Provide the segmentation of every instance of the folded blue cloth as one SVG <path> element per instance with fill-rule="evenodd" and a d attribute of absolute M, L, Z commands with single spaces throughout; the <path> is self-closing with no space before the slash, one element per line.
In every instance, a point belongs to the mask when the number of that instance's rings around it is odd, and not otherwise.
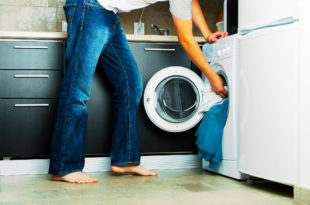
<path fill-rule="evenodd" d="M 220 104 L 216 104 L 207 112 L 199 126 L 195 134 L 197 137 L 196 141 L 196 145 L 198 148 L 198 157 L 210 162 L 209 168 L 215 171 L 217 170 L 218 165 L 222 160 L 222 143 L 223 131 L 226 123 L 228 111 L 229 101 L 230 100 L 226 99 Z"/>

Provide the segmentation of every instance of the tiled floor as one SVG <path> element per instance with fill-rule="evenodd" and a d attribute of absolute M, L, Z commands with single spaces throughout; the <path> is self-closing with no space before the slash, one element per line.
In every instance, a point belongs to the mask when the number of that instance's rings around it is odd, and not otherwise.
<path fill-rule="evenodd" d="M 49 176 L 45 175 L 15 176 L 0 176 L 0 205 L 6 204 L 31 205 L 35 204 L 44 205 L 48 204 L 97 205 L 101 204 L 110 205 L 175 205 L 261 205 L 293 205 L 293 188 L 279 184 L 263 181 L 250 185 L 245 182 L 240 182 L 235 180 L 210 173 L 199 169 L 180 169 L 176 170 L 160 170 L 158 177 L 145 177 L 124 175 L 120 176 L 115 175 L 110 172 L 98 173 L 89 173 L 89 175 L 99 178 L 99 182 L 96 184 L 80 185 L 49 181 Z"/>

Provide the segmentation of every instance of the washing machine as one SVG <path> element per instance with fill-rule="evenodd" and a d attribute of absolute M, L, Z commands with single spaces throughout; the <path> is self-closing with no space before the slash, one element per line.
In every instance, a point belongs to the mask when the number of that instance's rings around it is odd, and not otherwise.
<path fill-rule="evenodd" d="M 209 83 L 206 77 L 198 75 L 190 69 L 179 66 L 172 66 L 163 69 L 154 74 L 145 87 L 143 102 L 146 114 L 151 122 L 158 128 L 171 133 L 182 133 L 192 129 L 199 124 L 205 113 L 202 108 L 211 93 L 207 88 Z M 237 35 L 233 35 L 220 40 L 216 43 L 203 46 L 204 54 L 214 70 L 226 80 L 229 93 L 229 110 L 227 122 L 224 130 L 223 143 L 223 160 L 217 172 L 224 175 L 238 179 L 241 179 L 242 177 L 238 170 L 238 128 L 237 105 L 237 83 L 236 79 L 237 75 L 237 58 L 236 54 L 237 46 Z M 208 169 L 208 163 L 203 160 L 203 168 Z"/>
<path fill-rule="evenodd" d="M 237 104 L 238 102 L 238 83 L 237 78 L 238 66 L 237 62 L 238 56 L 237 57 L 238 41 L 238 34 L 232 35 L 222 39 L 213 44 L 204 46 L 203 51 L 213 69 L 226 80 L 229 93 L 229 102 L 228 117 L 224 129 L 222 143 L 223 149 L 223 159 L 216 172 L 223 175 L 237 179 L 244 179 L 243 174 L 239 172 L 239 131 L 238 108 Z M 209 163 L 204 160 L 203 161 L 202 165 L 204 169 L 208 169 Z M 206 86 L 209 82 L 207 78 L 203 77 L 204 83 Z"/>

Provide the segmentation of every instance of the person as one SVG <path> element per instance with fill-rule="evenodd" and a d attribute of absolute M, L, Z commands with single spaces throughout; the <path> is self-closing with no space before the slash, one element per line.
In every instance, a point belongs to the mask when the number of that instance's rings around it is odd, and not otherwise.
<path fill-rule="evenodd" d="M 68 33 L 67 44 L 65 56 L 65 73 L 60 90 L 54 130 L 51 146 L 50 166 L 49 171 L 52 180 L 74 183 L 94 183 L 99 181 L 81 172 L 84 166 L 85 139 L 87 123 L 87 108 L 85 103 L 89 100 L 94 72 L 97 64 L 102 68 L 113 89 L 113 127 L 111 155 L 111 171 L 118 173 L 127 173 L 145 176 L 155 176 L 159 173 L 148 170 L 140 165 L 140 149 L 137 128 L 137 109 L 142 93 L 142 80 L 135 60 L 131 52 L 124 32 L 119 22 L 117 12 L 125 12 L 144 7 L 162 0 L 67 0 L 64 6 L 65 13 L 68 25 L 67 29 Z M 193 62 L 197 65 L 210 81 L 213 90 L 223 97 L 227 97 L 227 92 L 224 88 L 225 83 L 221 77 L 216 74 L 205 59 L 192 33 L 192 22 L 198 27 L 208 42 L 214 42 L 228 34 L 223 32 L 211 33 L 203 16 L 198 0 L 169 0 L 172 16 L 180 43 Z"/>

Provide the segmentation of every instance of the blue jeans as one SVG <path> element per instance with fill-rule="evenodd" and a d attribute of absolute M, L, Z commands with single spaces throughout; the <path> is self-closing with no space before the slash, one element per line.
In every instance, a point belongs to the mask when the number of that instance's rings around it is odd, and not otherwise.
<path fill-rule="evenodd" d="M 65 62 L 65 72 L 60 91 L 54 131 L 52 140 L 49 173 L 53 175 L 63 175 L 82 170 L 84 166 L 85 143 L 85 139 L 88 115 L 86 103 L 90 98 L 91 87 L 94 73 L 97 65 L 103 70 L 113 88 L 113 130 L 111 156 L 111 165 L 115 165 L 140 164 L 140 150 L 139 139 L 137 131 L 137 109 L 142 93 L 142 79 L 134 58 L 131 52 L 124 32 L 119 23 L 117 14 L 111 11 L 106 10 L 95 0 L 67 0 L 64 8 L 68 24 L 68 35 Z"/>

